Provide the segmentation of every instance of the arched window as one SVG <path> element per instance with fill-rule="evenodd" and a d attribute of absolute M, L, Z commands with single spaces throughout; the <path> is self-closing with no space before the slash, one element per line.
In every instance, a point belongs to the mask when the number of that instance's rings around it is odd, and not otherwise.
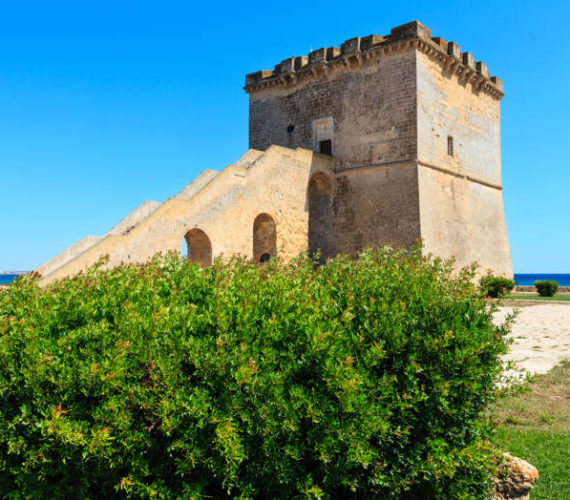
<path fill-rule="evenodd" d="M 334 239 L 332 209 L 332 203 L 333 185 L 329 178 L 326 174 L 320 172 L 313 175 L 309 181 L 308 194 L 309 218 L 309 252 L 313 255 L 320 251 L 322 261 L 328 257 L 333 255 L 334 247 Z"/>
<path fill-rule="evenodd" d="M 212 265 L 212 248 L 210 240 L 206 233 L 200 229 L 194 228 L 186 233 L 184 237 L 187 249 L 187 259 L 193 262 L 199 263 L 203 267 L 208 267 Z"/>
<path fill-rule="evenodd" d="M 266 262 L 270 258 L 276 255 L 276 225 L 272 217 L 266 213 L 262 213 L 255 218 L 253 228 L 253 257 L 256 262 Z"/>

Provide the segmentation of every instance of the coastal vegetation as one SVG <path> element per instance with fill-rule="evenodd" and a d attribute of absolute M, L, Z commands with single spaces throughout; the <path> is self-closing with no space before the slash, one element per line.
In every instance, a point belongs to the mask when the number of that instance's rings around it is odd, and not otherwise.
<path fill-rule="evenodd" d="M 550 297 L 554 296 L 557 291 L 559 287 L 558 282 L 551 280 L 537 280 L 534 284 L 537 291 L 540 296 L 546 297 Z"/>
<path fill-rule="evenodd" d="M 515 286 L 515 282 L 507 278 L 502 277 L 498 276 L 486 275 L 481 278 L 480 283 L 481 289 L 484 294 L 488 297 L 495 298 L 500 298 L 504 296 L 510 292 Z"/>
<path fill-rule="evenodd" d="M 0 295 L 0 489 L 7 498 L 211 497 L 316 498 L 487 498 L 499 451 L 491 445 L 492 429 L 487 410 L 496 396 L 502 356 L 507 350 L 508 325 L 494 326 L 491 315 L 494 308 L 473 283 L 473 268 L 454 274 L 449 263 L 422 256 L 420 247 L 408 252 L 385 249 L 364 252 L 359 258 L 337 257 L 320 266 L 304 255 L 285 265 L 274 258 L 262 266 L 236 259 L 206 269 L 169 254 L 145 265 L 123 266 L 106 272 L 98 265 L 79 276 L 41 288 L 33 275 L 18 280 Z"/>

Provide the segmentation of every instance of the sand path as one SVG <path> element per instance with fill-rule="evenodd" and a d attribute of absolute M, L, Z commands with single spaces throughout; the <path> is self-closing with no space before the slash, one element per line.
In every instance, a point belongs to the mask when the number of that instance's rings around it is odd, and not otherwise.
<path fill-rule="evenodd" d="M 515 341 L 511 345 L 511 352 L 506 356 L 506 360 L 512 360 L 522 369 L 532 373 L 545 373 L 565 358 L 570 358 L 570 304 L 541 304 L 525 307 L 520 307 L 518 316 L 512 324 L 512 336 Z M 507 314 L 513 311 L 514 307 L 502 307 L 494 316 L 495 322 L 503 322 Z"/>

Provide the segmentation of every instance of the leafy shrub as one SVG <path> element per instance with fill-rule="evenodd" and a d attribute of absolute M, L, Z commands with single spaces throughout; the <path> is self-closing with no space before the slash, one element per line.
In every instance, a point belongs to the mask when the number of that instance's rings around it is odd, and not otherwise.
<path fill-rule="evenodd" d="M 484 416 L 487 403 L 493 400 L 501 356 L 506 350 L 506 326 L 494 327 L 489 309 L 472 282 L 472 269 L 453 278 L 448 264 L 421 256 L 421 248 L 407 252 L 384 249 L 364 252 L 359 259 L 339 257 L 320 267 L 304 255 L 286 265 L 274 259 L 262 267 L 236 259 L 205 270 L 169 254 L 143 266 L 127 266 L 104 272 L 95 266 L 84 275 L 41 288 L 32 276 L 18 280 L 0 298 L 0 491 L 8 498 L 210 497 L 271 498 L 317 497 L 356 498 L 486 498 L 493 452 L 487 440 L 490 430 Z"/>
<path fill-rule="evenodd" d="M 551 280 L 537 280 L 534 284 L 535 287 L 540 296 L 551 297 L 555 295 L 559 288 L 558 282 Z"/>
<path fill-rule="evenodd" d="M 513 289 L 515 285 L 515 281 L 502 277 L 497 277 L 495 276 L 487 275 L 482 277 L 480 282 L 483 293 L 487 296 L 493 298 L 497 298 L 502 297 Z"/>

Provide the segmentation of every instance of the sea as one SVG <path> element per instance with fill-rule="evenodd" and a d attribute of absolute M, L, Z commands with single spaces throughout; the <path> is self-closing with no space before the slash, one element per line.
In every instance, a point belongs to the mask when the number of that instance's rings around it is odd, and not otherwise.
<path fill-rule="evenodd" d="M 526 274 L 514 273 L 514 279 L 517 283 L 518 286 L 533 286 L 535 281 L 540 280 L 550 280 L 558 282 L 559 286 L 570 286 L 570 274 Z"/>
<path fill-rule="evenodd" d="M 19 274 L 0 274 L 0 285 L 10 284 Z"/>

